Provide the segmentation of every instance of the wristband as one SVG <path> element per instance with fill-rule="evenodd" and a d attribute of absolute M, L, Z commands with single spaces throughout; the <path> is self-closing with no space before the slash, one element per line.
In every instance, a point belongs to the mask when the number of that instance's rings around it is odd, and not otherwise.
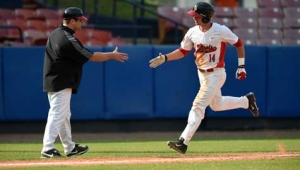
<path fill-rule="evenodd" d="M 244 66 L 245 64 L 245 58 L 244 57 L 242 58 L 238 58 L 238 66 Z"/>
<path fill-rule="evenodd" d="M 168 60 L 167 56 L 168 55 L 164 54 L 165 60 L 166 62 Z"/>

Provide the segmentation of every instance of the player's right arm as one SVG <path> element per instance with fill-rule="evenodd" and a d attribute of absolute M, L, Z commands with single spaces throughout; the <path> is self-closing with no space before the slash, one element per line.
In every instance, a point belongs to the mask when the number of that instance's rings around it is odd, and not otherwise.
<path fill-rule="evenodd" d="M 150 65 L 151 68 L 155 68 L 160 65 L 167 61 L 177 60 L 182 58 L 186 56 L 190 51 L 190 50 L 183 49 L 186 48 L 191 49 L 193 45 L 193 44 L 189 38 L 188 39 L 189 32 L 189 30 L 186 35 L 184 37 L 181 43 L 181 47 L 169 53 L 165 54 L 159 53 L 159 55 L 155 58 L 149 61 Z"/>
<path fill-rule="evenodd" d="M 90 57 L 90 61 L 99 62 L 101 62 L 113 59 L 114 60 L 121 62 L 123 62 L 127 60 L 128 60 L 128 55 L 126 53 L 122 53 L 118 52 L 118 48 L 117 46 L 113 52 L 104 52 L 106 53 L 100 52 L 94 52 L 91 58 Z"/>

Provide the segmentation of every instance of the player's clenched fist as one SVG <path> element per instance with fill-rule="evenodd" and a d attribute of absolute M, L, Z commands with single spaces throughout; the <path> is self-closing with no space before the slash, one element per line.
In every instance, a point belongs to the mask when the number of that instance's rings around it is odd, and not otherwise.
<path fill-rule="evenodd" d="M 158 54 L 160 55 L 155 58 L 149 61 L 150 65 L 151 68 L 155 68 L 160 65 L 164 63 L 167 59 L 166 55 L 164 55 L 160 53 Z"/>
<path fill-rule="evenodd" d="M 240 65 L 242 66 L 238 66 L 238 68 L 236 72 L 236 79 L 241 80 L 247 79 L 246 78 L 246 71 L 244 65 Z"/>

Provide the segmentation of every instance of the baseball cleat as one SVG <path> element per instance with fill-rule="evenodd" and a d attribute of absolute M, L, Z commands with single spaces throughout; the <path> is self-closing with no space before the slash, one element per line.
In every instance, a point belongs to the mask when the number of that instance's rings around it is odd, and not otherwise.
<path fill-rule="evenodd" d="M 182 154 L 185 154 L 187 150 L 187 144 L 186 146 L 183 142 L 185 141 L 184 140 L 183 138 L 179 138 L 178 141 L 168 141 L 167 144 L 169 147 Z"/>
<path fill-rule="evenodd" d="M 75 144 L 75 148 L 68 154 L 65 156 L 70 157 L 74 157 L 80 155 L 81 155 L 87 152 L 89 148 L 87 148 L 89 147 L 85 145 L 83 146 L 79 146 L 79 144 Z"/>
<path fill-rule="evenodd" d="M 51 150 L 44 152 L 41 153 L 41 158 L 58 158 L 62 157 L 58 150 L 54 149 L 51 149 Z"/>
<path fill-rule="evenodd" d="M 249 102 L 249 106 L 248 109 L 250 110 L 254 117 L 258 117 L 259 115 L 259 108 L 257 106 L 255 97 L 253 93 L 251 92 L 247 94 L 246 97 L 247 97 Z"/>

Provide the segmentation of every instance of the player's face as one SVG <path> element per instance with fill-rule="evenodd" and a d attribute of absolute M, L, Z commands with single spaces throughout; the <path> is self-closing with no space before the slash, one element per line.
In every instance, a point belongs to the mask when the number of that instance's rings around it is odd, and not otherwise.
<path fill-rule="evenodd" d="M 196 25 L 201 25 L 205 24 L 202 22 L 203 16 L 199 15 L 200 16 L 194 16 L 193 18 L 195 22 Z"/>

